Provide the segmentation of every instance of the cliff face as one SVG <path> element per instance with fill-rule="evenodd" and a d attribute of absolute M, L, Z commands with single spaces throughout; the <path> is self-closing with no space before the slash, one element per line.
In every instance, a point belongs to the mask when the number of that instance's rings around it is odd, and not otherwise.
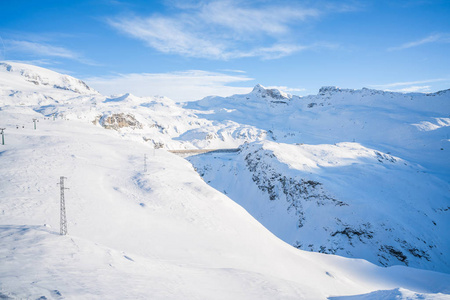
<path fill-rule="evenodd" d="M 243 206 L 264 225 L 282 239 L 299 249 L 365 259 L 382 266 L 403 265 L 449 272 L 450 268 L 445 253 L 450 250 L 448 241 L 442 239 L 449 224 L 447 217 L 448 199 L 441 185 L 449 186 L 437 177 L 424 173 L 421 167 L 397 157 L 353 143 L 342 143 L 334 145 L 291 145 L 271 142 L 245 144 L 241 148 L 240 153 L 232 158 L 230 154 L 209 154 L 189 158 L 205 181 Z"/>

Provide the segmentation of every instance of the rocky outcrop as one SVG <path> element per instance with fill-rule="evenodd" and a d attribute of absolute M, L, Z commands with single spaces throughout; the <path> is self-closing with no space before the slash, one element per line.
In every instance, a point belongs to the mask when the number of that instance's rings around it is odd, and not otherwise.
<path fill-rule="evenodd" d="M 287 103 L 290 99 L 289 95 L 277 89 L 268 89 L 258 84 L 257 84 L 252 91 L 252 94 L 256 94 L 260 97 L 269 99 L 271 102 L 278 103 Z"/>
<path fill-rule="evenodd" d="M 298 217 L 298 228 L 303 227 L 306 217 L 303 208 L 304 203 L 309 202 L 315 203 L 318 206 L 324 206 L 328 205 L 337 206 L 347 206 L 348 204 L 338 200 L 327 192 L 320 182 L 304 178 L 295 178 L 289 177 L 276 171 L 277 170 L 267 162 L 276 157 L 271 153 L 258 150 L 246 153 L 245 158 L 247 169 L 252 173 L 252 179 L 259 189 L 269 195 L 269 199 L 273 201 L 275 200 L 284 199 L 289 203 L 288 211 L 293 211 Z M 245 152 L 247 151 L 245 144 L 241 149 Z"/>
<path fill-rule="evenodd" d="M 437 246 L 433 240 L 427 240 L 416 231 L 404 227 L 392 220 L 380 222 L 386 218 L 382 212 L 369 212 L 370 208 L 362 207 L 350 199 L 340 199 L 331 193 L 327 187 L 327 183 L 311 177 L 309 172 L 301 172 L 285 169 L 273 151 L 255 144 L 247 144 L 240 147 L 242 157 L 253 182 L 260 191 L 267 195 L 268 200 L 286 208 L 286 217 L 296 215 L 298 235 L 296 240 L 285 240 L 299 249 L 351 257 L 363 257 L 382 266 L 389 266 L 399 264 L 416 266 L 431 266 L 441 259 Z M 373 150 L 369 158 L 382 166 L 388 164 L 394 165 L 398 164 L 405 165 L 401 160 L 388 154 Z M 202 168 L 200 174 L 204 176 L 215 171 L 210 168 Z"/>
<path fill-rule="evenodd" d="M 104 117 L 100 119 L 100 123 L 104 128 L 118 130 L 122 128 L 141 129 L 143 127 L 141 123 L 137 121 L 134 115 L 130 114 L 120 113 L 115 113 L 117 114 L 112 114 L 108 116 L 104 116 Z"/>

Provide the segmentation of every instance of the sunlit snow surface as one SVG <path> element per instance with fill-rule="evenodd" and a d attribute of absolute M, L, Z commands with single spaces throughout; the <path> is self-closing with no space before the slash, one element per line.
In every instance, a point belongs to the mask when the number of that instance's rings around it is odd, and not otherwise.
<path fill-rule="evenodd" d="M 263 120 L 258 124 L 252 116 L 246 122 L 233 118 L 218 120 L 213 106 L 208 116 L 179 106 L 165 98 L 140 98 L 129 95 L 121 97 L 104 97 L 93 91 L 70 86 L 72 90 L 29 82 L 19 72 L 2 71 L 0 85 L 0 127 L 5 129 L 5 144 L 0 147 L 0 297 L 7 299 L 63 299 L 328 299 L 411 299 L 447 299 L 450 292 L 450 275 L 400 266 L 385 268 L 360 260 L 299 250 L 285 243 L 266 229 L 248 213 L 220 190 L 215 190 L 202 179 L 187 160 L 169 153 L 163 149 L 205 148 L 232 148 L 250 142 L 238 153 L 225 155 L 238 166 L 249 153 L 272 154 L 263 160 L 286 176 L 302 176 L 307 173 L 315 180 L 323 179 L 324 193 L 355 206 L 372 199 L 384 199 L 377 188 L 366 193 L 362 178 L 355 186 L 346 180 L 344 168 L 374 168 L 378 172 L 370 172 L 368 176 L 394 172 L 386 181 L 408 178 L 415 185 L 417 178 L 440 186 L 430 187 L 432 205 L 448 204 L 445 162 L 438 156 L 420 161 L 378 149 L 360 141 L 342 140 L 338 143 L 312 143 L 308 145 L 301 140 L 289 143 L 287 138 L 280 143 L 270 138 L 270 122 Z M 143 128 L 104 129 L 99 125 L 114 113 L 132 114 Z M 59 176 L 67 176 L 66 204 L 69 236 L 59 236 Z M 448 245 L 448 237 L 445 233 L 446 219 L 444 210 L 440 220 L 435 211 L 436 232 L 421 225 L 421 233 L 431 239 L 433 244 Z M 290 224 L 290 215 L 279 198 L 279 205 L 269 202 Z M 384 216 L 390 223 L 393 217 L 408 221 L 403 209 Z M 241 178 L 250 184 L 244 187 L 251 193 L 256 187 L 251 177 Z M 353 187 L 347 194 L 339 195 L 339 183 Z M 448 263 L 448 257 L 433 257 L 433 263 Z M 228 171 L 228 165 L 224 163 L 223 181 L 230 182 Z M 41 82 L 60 82 L 59 74 L 51 73 L 50 80 Z M 355 219 L 364 218 L 363 209 L 354 209 Z M 25 66 L 42 77 L 48 76 L 37 68 Z M 249 170 L 247 165 L 242 165 L 237 178 Z M 361 196 L 351 201 L 345 197 L 354 192 Z M 265 212 L 265 200 L 261 193 L 261 213 Z M 416 204 L 421 210 L 429 209 L 428 203 Z M 33 126 L 32 118 L 38 118 L 36 131 Z M 145 153 L 148 171 L 143 173 Z M 336 175 L 341 182 L 330 185 Z M 441 159 L 443 168 L 433 168 Z M 410 233 L 410 223 L 401 220 Z M 424 190 L 418 185 L 411 193 Z M 238 113 L 230 108 L 222 113 Z M 399 152 L 409 153 L 407 146 Z M 430 145 L 425 152 L 434 150 Z"/>
<path fill-rule="evenodd" d="M 450 272 L 450 242 L 447 233 L 450 227 L 450 150 L 448 118 L 450 111 L 450 90 L 431 94 L 402 94 L 365 89 L 361 90 L 344 90 L 332 87 L 322 88 L 317 96 L 298 97 L 294 96 L 272 97 L 273 93 L 257 85 L 252 93 L 225 98 L 210 97 L 186 106 L 199 110 L 198 114 L 205 118 L 218 121 L 229 120 L 255 126 L 267 130 L 267 139 L 242 146 L 238 155 L 220 154 L 193 156 L 189 159 L 208 183 L 240 204 L 270 230 L 285 241 L 301 249 L 367 259 L 380 265 L 395 265 L 400 264 L 446 272 Z M 202 109 L 209 113 L 200 114 Z"/>

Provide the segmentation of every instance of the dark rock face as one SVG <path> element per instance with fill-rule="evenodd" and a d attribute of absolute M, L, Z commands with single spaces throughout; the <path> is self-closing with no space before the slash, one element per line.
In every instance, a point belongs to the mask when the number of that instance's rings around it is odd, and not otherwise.
<path fill-rule="evenodd" d="M 310 237 L 291 242 L 293 246 L 303 250 L 354 257 L 361 257 L 361 253 L 365 253 L 373 257 L 372 261 L 384 266 L 389 266 L 397 264 L 410 265 L 417 265 L 418 260 L 425 264 L 435 259 L 433 253 L 435 245 L 398 226 L 394 223 L 379 223 L 370 219 L 360 218 L 349 203 L 340 200 L 329 192 L 321 182 L 307 178 L 307 173 L 303 175 L 283 172 L 275 163 L 279 160 L 271 151 L 261 148 L 244 145 L 240 147 L 242 156 L 253 181 L 259 190 L 267 194 L 269 201 L 287 201 L 287 214 L 294 214 L 298 218 L 297 228 L 303 237 Z M 398 162 L 393 156 L 375 151 L 374 158 L 382 164 Z M 316 226 L 320 216 L 331 217 L 321 226 Z M 314 238 L 316 234 L 321 235 L 320 239 Z M 204 173 L 213 171 L 205 169 Z"/>
<path fill-rule="evenodd" d="M 283 197 L 289 204 L 288 211 L 294 211 L 298 218 L 298 228 L 303 227 L 305 219 L 303 207 L 303 203 L 308 202 L 312 202 L 319 206 L 331 205 L 336 206 L 347 206 L 349 205 L 334 198 L 323 189 L 322 183 L 315 181 L 302 178 L 291 178 L 276 172 L 274 168 L 266 163 L 264 159 L 260 156 L 260 152 L 257 151 L 246 154 L 245 160 L 248 170 L 253 174 L 252 179 L 261 191 L 267 193 L 272 201 L 277 200 Z M 264 153 L 267 157 L 274 158 L 274 154 Z"/>

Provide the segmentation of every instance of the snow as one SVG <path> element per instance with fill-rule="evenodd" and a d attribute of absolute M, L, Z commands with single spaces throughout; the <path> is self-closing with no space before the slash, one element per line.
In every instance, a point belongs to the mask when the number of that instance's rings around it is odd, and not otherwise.
<path fill-rule="evenodd" d="M 16 87 L 19 83 L 23 89 L 34 90 L 51 91 L 51 89 L 60 89 L 80 94 L 97 94 L 99 93 L 86 85 L 83 81 L 67 75 L 62 75 L 56 72 L 43 68 L 19 63 L 1 62 L 0 65 L 2 82 L 4 86 L 8 86 L 9 83 Z"/>
<path fill-rule="evenodd" d="M 395 190 L 388 182 L 403 183 L 402 190 L 417 184 L 410 192 L 415 205 L 426 188 L 430 193 L 430 201 L 417 206 L 423 211 L 448 203 L 445 163 L 441 168 L 427 169 L 421 163 L 435 166 L 445 155 L 416 161 L 410 159 L 408 146 L 392 155 L 362 142 L 341 141 L 337 143 L 315 143 L 296 145 L 285 121 L 282 127 L 281 115 L 287 111 L 300 114 L 272 97 L 277 92 L 253 93 L 232 99 L 210 98 L 188 105 L 177 104 L 164 97 L 137 97 L 129 94 L 107 97 L 86 89 L 83 93 L 50 85 L 33 85 L 18 72 L 0 71 L 0 126 L 5 129 L 5 145 L 0 145 L 0 189 L 0 298 L 57 299 L 61 298 L 118 299 L 326 299 L 330 297 L 412 297 L 428 299 L 449 299 L 450 275 L 424 269 L 446 271 L 447 257 L 432 254 L 432 263 L 415 264 L 419 269 L 404 266 L 380 267 L 365 260 L 299 250 L 278 238 L 283 236 L 283 222 L 278 229 L 269 228 L 259 216 L 272 208 L 274 216 L 290 225 L 292 220 L 281 201 L 266 201 L 266 194 L 257 190 L 245 162 L 245 153 L 254 155 L 285 176 L 302 176 L 305 172 L 323 180 L 321 195 L 336 194 L 339 201 L 347 201 L 357 208 L 374 199 L 384 199 L 377 188 L 356 180 L 359 174 L 367 174 L 370 183 L 391 172 L 390 176 L 380 181 L 389 193 Z M 214 165 L 214 176 L 232 187 L 224 193 L 199 175 L 190 162 L 167 151 L 174 149 L 232 148 L 241 146 L 241 153 L 207 154 L 191 158 Z M 421 226 L 420 234 L 446 254 L 448 219 L 443 211 L 432 213 L 437 225 Z M 67 176 L 66 204 L 69 236 L 59 236 L 59 189 L 56 184 L 61 176 Z M 103 127 L 105 119 L 118 114 L 131 114 L 142 126 L 133 128 L 125 121 L 120 128 L 107 130 Z M 412 210 L 383 215 L 391 227 L 403 222 L 406 232 L 401 231 L 410 243 L 412 223 L 405 222 Z M 34 67 L 8 63 L 15 69 L 28 69 L 43 78 L 63 78 Z M 363 209 L 354 209 L 354 221 L 368 218 Z M 246 193 L 255 210 L 247 207 L 237 193 Z M 290 104 L 301 99 L 280 94 Z M 372 253 L 366 249 L 353 257 L 363 257 Z M 367 198 L 346 199 L 355 192 Z M 418 211 L 411 217 L 423 222 Z M 147 157 L 147 172 L 143 172 L 145 153 Z M 401 190 L 394 197 L 405 201 Z M 33 117 L 39 120 L 35 131 L 32 121 Z M 268 116 L 276 122 L 273 131 Z M 389 236 L 381 236 L 380 240 L 396 239 Z M 288 135 L 274 142 L 273 137 L 279 136 Z M 229 184 L 236 173 L 236 184 Z M 373 170 L 367 173 L 361 171 L 369 167 Z M 423 153 L 434 150 L 430 145 Z M 441 261 L 442 267 L 431 267 Z M 288 234 L 298 234 L 284 228 Z M 340 178 L 334 185 L 332 178 Z M 444 127 L 431 132 L 448 129 Z"/>
<path fill-rule="evenodd" d="M 432 175 L 423 172 L 421 167 L 385 153 L 366 148 L 356 143 L 341 143 L 334 145 L 291 145 L 266 141 L 243 146 L 239 154 L 211 154 L 195 156 L 188 158 L 207 182 L 239 203 L 266 227 L 285 241 L 302 249 L 337 254 L 350 257 L 361 257 L 382 265 L 404 264 L 412 266 L 448 272 L 449 266 L 446 253 L 450 252 L 448 240 L 443 239 L 450 225 L 448 217 L 443 212 L 448 204 L 447 183 Z"/>
<path fill-rule="evenodd" d="M 443 127 L 447 127 L 450 126 L 450 118 L 434 118 L 434 123 L 427 121 L 423 121 L 418 124 L 412 124 L 415 126 L 420 130 L 423 131 L 430 131 L 439 129 Z"/>
<path fill-rule="evenodd" d="M 377 291 L 362 295 L 351 296 L 333 297 L 328 298 L 331 300 L 378 300 L 382 299 L 385 300 L 394 299 L 403 300 L 401 299 L 408 300 L 434 299 L 438 300 L 447 299 L 447 296 L 442 294 L 436 294 L 432 295 L 425 293 L 418 293 L 414 292 L 404 289 L 396 288 L 398 289 Z"/>

